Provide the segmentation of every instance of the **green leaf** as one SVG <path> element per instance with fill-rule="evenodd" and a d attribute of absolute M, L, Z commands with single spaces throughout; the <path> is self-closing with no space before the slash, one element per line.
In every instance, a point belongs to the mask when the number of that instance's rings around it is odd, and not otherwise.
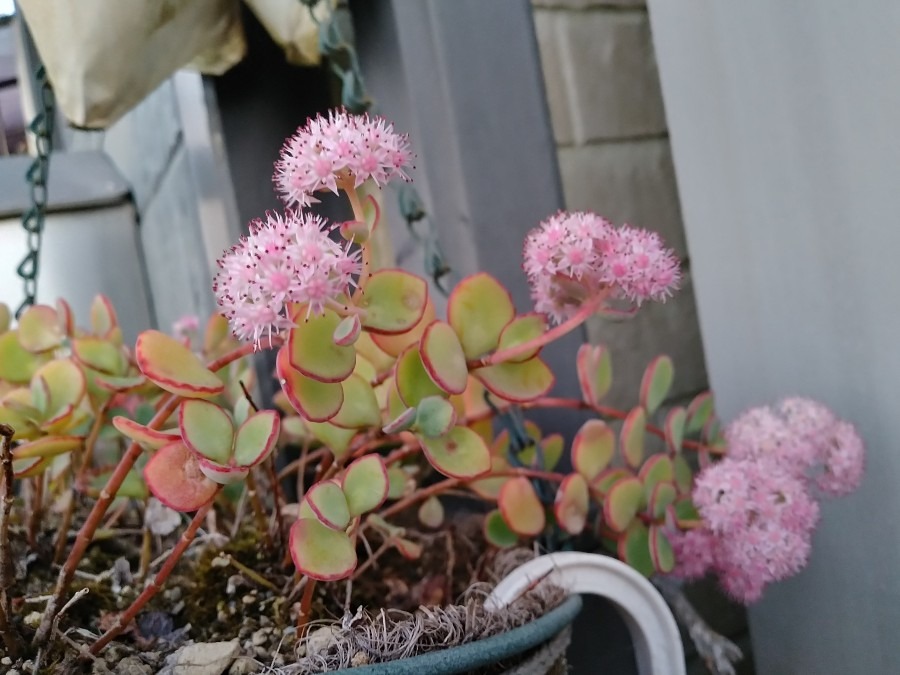
<path fill-rule="evenodd" d="M 644 463 L 639 472 L 639 478 L 643 482 L 645 497 L 649 499 L 650 496 L 657 485 L 663 482 L 671 482 L 674 478 L 674 467 L 672 459 L 666 455 L 660 454 L 656 454 L 651 457 Z"/>
<path fill-rule="evenodd" d="M 468 483 L 468 487 L 476 494 L 486 500 L 494 500 L 498 499 L 501 489 L 511 478 L 504 476 L 497 476 L 491 475 L 510 468 L 508 461 L 502 456 L 492 454 L 491 459 L 491 468 L 486 477 L 475 480 Z"/>
<path fill-rule="evenodd" d="M 675 454 L 680 452 L 684 436 L 685 426 L 687 414 L 684 408 L 680 407 L 676 407 L 671 410 L 666 417 L 664 428 L 666 445 L 671 453 Z"/>
<path fill-rule="evenodd" d="M 385 372 L 392 364 L 394 359 L 404 352 L 410 345 L 419 344 L 426 329 L 436 318 L 435 307 L 429 295 L 425 308 L 419 321 L 410 329 L 398 334 L 385 334 L 364 332 L 357 344 L 357 348 L 360 353 L 366 355 L 378 368 L 379 372 Z M 372 347 L 377 348 L 376 352 L 372 354 Z"/>
<path fill-rule="evenodd" d="M 90 337 L 72 339 L 71 346 L 73 355 L 78 362 L 88 367 L 108 375 L 118 375 L 123 373 L 126 365 L 120 348 L 108 340 Z"/>
<path fill-rule="evenodd" d="M 652 360 L 645 371 L 640 388 L 640 400 L 648 415 L 652 415 L 665 399 L 672 385 L 674 378 L 674 368 L 671 358 L 666 355 L 661 355 Z"/>
<path fill-rule="evenodd" d="M 524 477 L 511 478 L 501 489 L 498 500 L 498 505 L 504 520 L 511 530 L 522 536 L 537 536 L 542 532 L 546 524 L 546 511 L 537 496 L 530 480 Z"/>
<path fill-rule="evenodd" d="M 333 481 L 319 481 L 306 494 L 304 500 L 310 507 L 317 518 L 325 525 L 333 529 L 344 530 L 349 524 L 351 516 L 346 496 L 340 485 Z"/>
<path fill-rule="evenodd" d="M 447 476 L 464 479 L 477 477 L 488 471 L 491 465 L 490 451 L 484 441 L 477 433 L 466 427 L 456 426 L 447 435 L 437 438 L 428 438 L 421 435 L 417 436 L 427 459 L 435 469 Z"/>
<path fill-rule="evenodd" d="M 413 426 L 416 421 L 417 415 L 417 408 L 407 408 L 382 428 L 383 433 L 390 435 L 398 433 L 402 431 L 409 430 Z"/>
<path fill-rule="evenodd" d="M 468 379 L 468 371 L 465 354 L 456 333 L 449 324 L 439 321 L 435 321 L 426 328 L 422 338 L 420 353 L 424 368 L 434 383 L 445 392 L 451 394 L 460 394 L 465 391 Z"/>
<path fill-rule="evenodd" d="M 150 494 L 146 484 L 139 471 L 132 469 L 126 475 L 116 494 L 117 497 L 122 497 L 142 500 L 147 498 Z M 107 471 L 91 477 L 89 491 L 97 496 L 103 490 L 112 474 L 112 471 Z"/>
<path fill-rule="evenodd" d="M 683 455 L 679 454 L 673 460 L 674 478 L 676 486 L 681 494 L 691 492 L 693 485 L 693 471 Z"/>
<path fill-rule="evenodd" d="M 613 486 L 623 478 L 629 477 L 633 477 L 633 473 L 628 469 L 619 467 L 608 468 L 600 472 L 595 478 L 590 481 L 590 488 L 593 494 L 599 499 L 605 497 Z"/>
<path fill-rule="evenodd" d="M 115 310 L 112 303 L 109 298 L 104 295 L 100 294 L 93 299 L 90 309 L 90 322 L 93 333 L 98 336 L 105 337 L 109 337 L 118 327 L 118 322 Z"/>
<path fill-rule="evenodd" d="M 674 569 L 675 561 L 675 557 L 671 544 L 665 534 L 663 528 L 657 525 L 651 525 L 649 529 L 648 535 L 650 555 L 655 571 L 666 575 Z"/>
<path fill-rule="evenodd" d="M 687 433 L 695 433 L 701 430 L 713 414 L 714 410 L 714 401 L 711 392 L 703 392 L 695 397 L 689 405 L 687 411 L 688 419 L 686 429 Z"/>
<path fill-rule="evenodd" d="M 467 359 L 473 359 L 495 350 L 498 345 L 503 330 L 515 316 L 515 310 L 510 294 L 502 284 L 487 273 L 479 273 L 463 279 L 453 290 L 448 301 L 448 320 L 458 337 Z"/>
<path fill-rule="evenodd" d="M 677 518 L 681 520 L 700 521 L 702 518 L 689 495 L 678 497 L 673 505 Z"/>
<path fill-rule="evenodd" d="M 53 349 L 60 345 L 64 337 L 63 331 L 54 308 L 44 305 L 34 305 L 26 309 L 22 314 L 19 320 L 18 331 L 20 345 L 26 350 L 33 353 L 38 353 Z"/>
<path fill-rule="evenodd" d="M 33 380 L 41 380 L 46 386 L 47 401 L 41 411 L 54 416 L 69 406 L 77 406 L 86 394 L 87 383 L 83 372 L 71 359 L 56 359 L 45 364 L 38 369 L 33 376 Z"/>
<path fill-rule="evenodd" d="M 581 474 L 575 473 L 569 475 L 563 480 L 558 489 L 554 505 L 554 513 L 557 522 L 562 529 L 572 535 L 577 535 L 582 532 L 586 524 L 590 501 L 588 486 L 587 482 Z"/>
<path fill-rule="evenodd" d="M 362 325 L 358 314 L 351 314 L 340 321 L 333 334 L 333 340 L 336 345 L 341 346 L 349 346 L 354 344 L 361 333 Z"/>
<path fill-rule="evenodd" d="M 444 509 L 438 497 L 432 496 L 422 502 L 418 510 L 417 515 L 419 522 L 426 527 L 436 529 L 440 527 L 444 521 Z"/>
<path fill-rule="evenodd" d="M 388 496 L 390 484 L 388 471 L 382 458 L 377 455 L 367 455 L 351 463 L 347 468 L 342 479 L 341 487 L 344 492 L 350 515 L 357 516 L 378 508 Z"/>
<path fill-rule="evenodd" d="M 226 465 L 231 458 L 234 439 L 234 429 L 231 417 L 224 409 L 213 403 L 203 400 L 189 399 L 180 405 L 179 418 L 179 426 L 182 439 L 187 447 L 199 455 L 219 464 Z"/>
<path fill-rule="evenodd" d="M 32 375 L 45 360 L 24 349 L 20 344 L 17 329 L 0 334 L 0 379 L 16 384 L 26 383 L 31 380 Z"/>
<path fill-rule="evenodd" d="M 655 486 L 648 500 L 648 511 L 651 516 L 656 519 L 664 518 L 667 507 L 675 501 L 677 494 L 674 484 L 670 482 L 661 482 Z"/>
<path fill-rule="evenodd" d="M 336 581 L 350 576 L 357 565 L 357 558 L 355 548 L 349 536 L 343 531 L 331 529 L 315 519 L 298 519 L 292 527 L 290 537 L 290 550 L 295 566 L 300 573 L 321 581 Z"/>
<path fill-rule="evenodd" d="M 14 478 L 27 478 L 39 475 L 50 466 L 51 459 L 39 457 L 31 457 L 33 458 L 16 459 L 14 458 L 12 463 L 13 469 Z"/>
<path fill-rule="evenodd" d="M 359 431 L 355 429 L 346 429 L 337 427 L 329 422 L 314 422 L 308 421 L 306 425 L 312 435 L 333 453 L 336 459 L 342 459 L 348 451 L 352 440 Z"/>
<path fill-rule="evenodd" d="M 637 513 L 644 498 L 643 485 L 639 479 L 632 477 L 626 477 L 617 481 L 610 489 L 603 502 L 603 513 L 606 524 L 615 532 L 623 532 L 632 521 Z"/>
<path fill-rule="evenodd" d="M 564 449 L 564 440 L 561 434 L 551 434 L 544 438 L 535 441 L 535 444 L 527 446 L 519 453 L 518 458 L 525 465 L 549 471 L 554 470 L 562 456 Z M 543 465 L 537 466 L 537 446 L 541 447 L 541 453 L 543 456 Z"/>
<path fill-rule="evenodd" d="M 486 540 L 491 544 L 499 548 L 509 548 L 515 546 L 518 541 L 518 535 L 509 528 L 499 510 L 491 510 L 484 519 L 484 532 Z"/>
<path fill-rule="evenodd" d="M 365 283 L 359 306 L 366 311 L 362 318 L 363 326 L 368 330 L 375 333 L 394 334 L 403 333 L 413 328 L 420 320 L 427 304 L 428 294 L 427 285 L 423 278 L 395 268 L 376 271 Z"/>
<path fill-rule="evenodd" d="M 324 382 L 308 377 L 290 365 L 289 353 L 286 347 L 282 347 L 279 351 L 276 360 L 276 370 L 282 390 L 293 408 L 305 419 L 315 422 L 324 422 L 330 420 L 337 414 L 344 402 L 344 390 L 341 382 Z"/>
<path fill-rule="evenodd" d="M 343 403 L 339 411 L 330 421 L 337 426 L 347 428 L 364 428 L 380 426 L 382 418 L 380 409 L 373 388 L 365 379 L 358 375 L 353 374 L 341 383 L 343 390 Z"/>
<path fill-rule="evenodd" d="M 335 312 L 327 309 L 320 315 L 313 314 L 303 319 L 303 309 L 298 314 L 297 324 L 290 330 L 288 341 L 289 364 L 306 376 L 322 382 L 332 383 L 344 381 L 354 370 L 356 359 L 356 351 L 352 345 L 346 346 L 335 344 L 333 335 L 341 320 Z"/>
<path fill-rule="evenodd" d="M 438 396 L 443 394 L 442 390 L 436 385 L 428 374 L 424 366 L 418 349 L 416 345 L 411 345 L 398 359 L 395 370 L 395 381 L 400 398 L 407 407 L 415 407 L 423 399 L 430 396 Z"/>
<path fill-rule="evenodd" d="M 638 521 L 634 521 L 625 533 L 619 540 L 618 549 L 619 558 L 640 573 L 648 577 L 654 573 L 655 568 L 650 553 L 650 541 L 648 528 Z"/>
<path fill-rule="evenodd" d="M 398 499 L 409 493 L 414 488 L 414 484 L 410 479 L 409 474 L 400 467 L 395 465 L 388 468 L 387 472 L 389 485 L 387 499 Z"/>
<path fill-rule="evenodd" d="M 122 416 L 115 416 L 112 420 L 113 426 L 123 435 L 145 448 L 155 450 L 173 442 L 181 440 L 181 436 L 177 433 L 170 431 L 158 431 Z"/>
<path fill-rule="evenodd" d="M 474 370 L 472 374 L 492 393 L 508 401 L 520 403 L 528 402 L 546 395 L 552 388 L 555 382 L 555 377 L 547 365 L 538 356 L 524 362 L 506 362 Z"/>
<path fill-rule="evenodd" d="M 207 478 L 220 485 L 229 485 L 240 482 L 246 478 L 249 472 L 249 467 L 244 467 L 224 466 L 216 462 L 210 460 L 204 457 L 197 457 L 198 463 L 201 471 Z"/>
<path fill-rule="evenodd" d="M 262 410 L 249 416 L 237 430 L 234 442 L 234 465 L 242 467 L 251 467 L 264 461 L 274 449 L 278 439 L 280 428 L 280 419 L 277 412 L 273 410 Z"/>
<path fill-rule="evenodd" d="M 223 392 L 224 386 L 220 378 L 206 367 L 189 349 L 175 339 L 155 330 L 148 330 L 139 335 L 135 349 L 135 355 L 138 366 L 143 374 L 161 388 L 171 393 L 188 398 L 210 398 Z"/>
<path fill-rule="evenodd" d="M 84 442 L 84 438 L 80 436 L 46 436 L 20 445 L 13 450 L 12 454 L 13 458 L 18 460 L 36 457 L 47 458 L 82 449 Z"/>
<path fill-rule="evenodd" d="M 430 438 L 437 438 L 445 435 L 452 429 L 456 422 L 456 411 L 453 405 L 446 399 L 440 396 L 430 396 L 421 400 L 416 409 L 415 429 L 424 436 Z"/>
<path fill-rule="evenodd" d="M 586 402 L 593 405 L 599 405 L 600 401 L 608 392 L 612 383 L 612 373 L 610 353 L 605 347 L 584 344 L 578 349 L 576 361 L 578 378 L 583 397 Z"/>
<path fill-rule="evenodd" d="M 168 507 L 181 512 L 195 511 L 212 500 L 218 490 L 217 484 L 205 476 L 201 470 L 196 456 L 180 440 L 164 446 L 153 454 L 143 471 L 144 478 L 152 494 Z"/>
<path fill-rule="evenodd" d="M 515 317 L 505 326 L 500 335 L 497 351 L 503 351 L 532 341 L 542 336 L 547 330 L 546 318 L 543 314 L 529 313 Z M 535 356 L 541 351 L 539 346 L 509 360 L 511 362 L 519 362 L 526 361 Z"/>
<path fill-rule="evenodd" d="M 622 455 L 628 465 L 636 469 L 641 465 L 644 455 L 646 416 L 643 408 L 637 407 L 629 411 L 620 431 L 620 447 Z"/>
<path fill-rule="evenodd" d="M 573 440 L 571 454 L 573 467 L 589 481 L 593 481 L 612 461 L 615 451 L 616 437 L 612 429 L 604 421 L 597 419 L 592 419 L 585 422 L 579 430 Z"/>

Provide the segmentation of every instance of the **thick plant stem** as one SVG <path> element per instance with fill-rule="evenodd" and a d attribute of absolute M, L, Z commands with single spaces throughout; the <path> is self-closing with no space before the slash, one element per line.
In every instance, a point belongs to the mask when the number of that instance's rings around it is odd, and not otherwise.
<path fill-rule="evenodd" d="M 61 600 L 73 578 L 75 570 L 108 508 L 125 478 L 143 451 L 139 444 L 133 442 L 120 460 L 78 534 L 72 549 L 58 576 L 54 592 L 46 607 L 39 626 L 32 641 L 33 646 L 41 646 L 49 639 L 53 625 L 53 620 L 59 610 Z M 156 414 L 147 426 L 152 429 L 159 429 L 175 410 L 180 402 L 181 398 L 170 394 L 161 398 Z M 249 354 L 254 352 L 254 344 L 246 344 L 207 364 L 209 370 L 216 371 Z M 278 338 L 272 338 L 273 347 L 279 347 L 282 341 Z"/>
<path fill-rule="evenodd" d="M 173 570 L 185 551 L 191 543 L 222 488 L 220 486 L 211 500 L 198 510 L 163 565 L 160 570 L 128 608 L 118 617 L 116 624 L 100 637 L 90 648 L 90 653 L 94 655 L 98 654 L 102 648 L 123 631 L 147 603 L 160 589 Z"/>
<path fill-rule="evenodd" d="M 468 362 L 469 369 L 484 367 L 504 362 L 517 357 L 544 346 L 562 337 L 580 326 L 600 309 L 606 299 L 606 295 L 600 295 L 584 303 L 573 316 L 564 322 L 547 331 L 535 339 L 498 351 L 478 359 L 474 359 Z"/>
<path fill-rule="evenodd" d="M 311 607 L 313 595 L 316 585 L 316 579 L 308 578 L 301 601 L 297 619 L 297 640 L 302 640 L 308 629 L 311 613 Z"/>
<path fill-rule="evenodd" d="M 14 475 L 11 448 L 11 441 L 14 434 L 13 428 L 5 424 L 0 424 L 0 632 L 7 651 L 13 659 L 17 658 L 24 646 L 22 639 L 12 622 L 10 590 L 12 579 L 11 571 L 12 559 L 8 535 L 9 516 L 14 502 L 13 485 Z"/>

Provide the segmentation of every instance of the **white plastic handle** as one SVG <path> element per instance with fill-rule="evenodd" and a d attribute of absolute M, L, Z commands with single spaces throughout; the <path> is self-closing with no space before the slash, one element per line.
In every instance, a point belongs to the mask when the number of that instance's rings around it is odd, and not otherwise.
<path fill-rule="evenodd" d="M 486 601 L 485 606 L 492 610 L 501 609 L 517 598 L 531 586 L 544 579 L 572 592 L 594 594 L 608 599 L 616 605 L 628 626 L 634 645 L 640 675 L 686 675 L 682 642 L 675 619 L 664 599 L 646 578 L 624 563 L 609 556 L 576 552 L 559 552 L 538 557 L 520 566 L 500 582 Z"/>

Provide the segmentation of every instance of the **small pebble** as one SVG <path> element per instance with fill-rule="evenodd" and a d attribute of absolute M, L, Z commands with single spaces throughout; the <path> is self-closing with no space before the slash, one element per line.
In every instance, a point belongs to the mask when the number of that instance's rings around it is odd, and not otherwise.
<path fill-rule="evenodd" d="M 163 597 L 169 602 L 175 603 L 181 600 L 183 593 L 181 588 L 176 586 L 163 591 Z"/>
<path fill-rule="evenodd" d="M 27 615 L 24 619 L 26 625 L 31 628 L 37 628 L 40 624 L 42 616 L 41 612 L 33 611 Z"/>
<path fill-rule="evenodd" d="M 241 656 L 233 663 L 228 671 L 228 675 L 248 675 L 260 672 L 261 664 L 251 657 Z"/>
<path fill-rule="evenodd" d="M 241 600 L 244 605 L 251 605 L 255 603 L 256 601 L 256 597 L 248 594 L 249 595 L 244 595 Z"/>
<path fill-rule="evenodd" d="M 364 651 L 360 651 L 355 653 L 351 659 L 351 667 L 357 667 L 363 666 L 369 664 L 369 660 L 367 655 Z"/>
<path fill-rule="evenodd" d="M 221 568 L 230 566 L 230 560 L 226 557 L 219 555 L 210 562 L 210 566 L 216 568 Z"/>
<path fill-rule="evenodd" d="M 271 634 L 271 630 L 267 628 L 261 628 L 253 633 L 251 637 L 252 643 L 255 646 L 261 646 L 267 643 L 269 639 L 269 635 Z"/>
<path fill-rule="evenodd" d="M 12 661 L 10 657 L 2 657 L 4 658 L 0 659 L 0 664 L 7 666 L 11 665 Z"/>

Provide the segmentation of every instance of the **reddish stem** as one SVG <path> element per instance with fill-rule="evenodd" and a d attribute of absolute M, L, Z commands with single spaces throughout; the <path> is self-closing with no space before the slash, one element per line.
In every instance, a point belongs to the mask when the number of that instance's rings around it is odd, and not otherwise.
<path fill-rule="evenodd" d="M 14 473 L 12 455 L 10 447 L 14 432 L 13 428 L 5 424 L 0 424 L 0 634 L 10 656 L 15 660 L 24 646 L 20 635 L 12 623 L 10 591 L 13 577 L 11 573 L 12 559 L 8 535 L 9 516 L 14 502 L 13 483 Z"/>
<path fill-rule="evenodd" d="M 153 596 L 159 591 L 185 551 L 191 543 L 212 506 L 215 499 L 215 495 L 210 501 L 196 512 L 191 522 L 157 574 L 147 585 L 142 592 L 133 602 L 117 619 L 115 625 L 103 634 L 90 648 L 90 653 L 94 655 L 98 654 L 100 650 L 123 631 Z M 222 488 L 220 486 L 215 494 L 218 495 Z"/>
<path fill-rule="evenodd" d="M 311 607 L 314 591 L 316 584 L 316 580 L 308 577 L 304 593 L 302 597 L 297 619 L 297 627 L 296 638 L 299 642 L 304 637 L 307 631 L 311 614 Z"/>

